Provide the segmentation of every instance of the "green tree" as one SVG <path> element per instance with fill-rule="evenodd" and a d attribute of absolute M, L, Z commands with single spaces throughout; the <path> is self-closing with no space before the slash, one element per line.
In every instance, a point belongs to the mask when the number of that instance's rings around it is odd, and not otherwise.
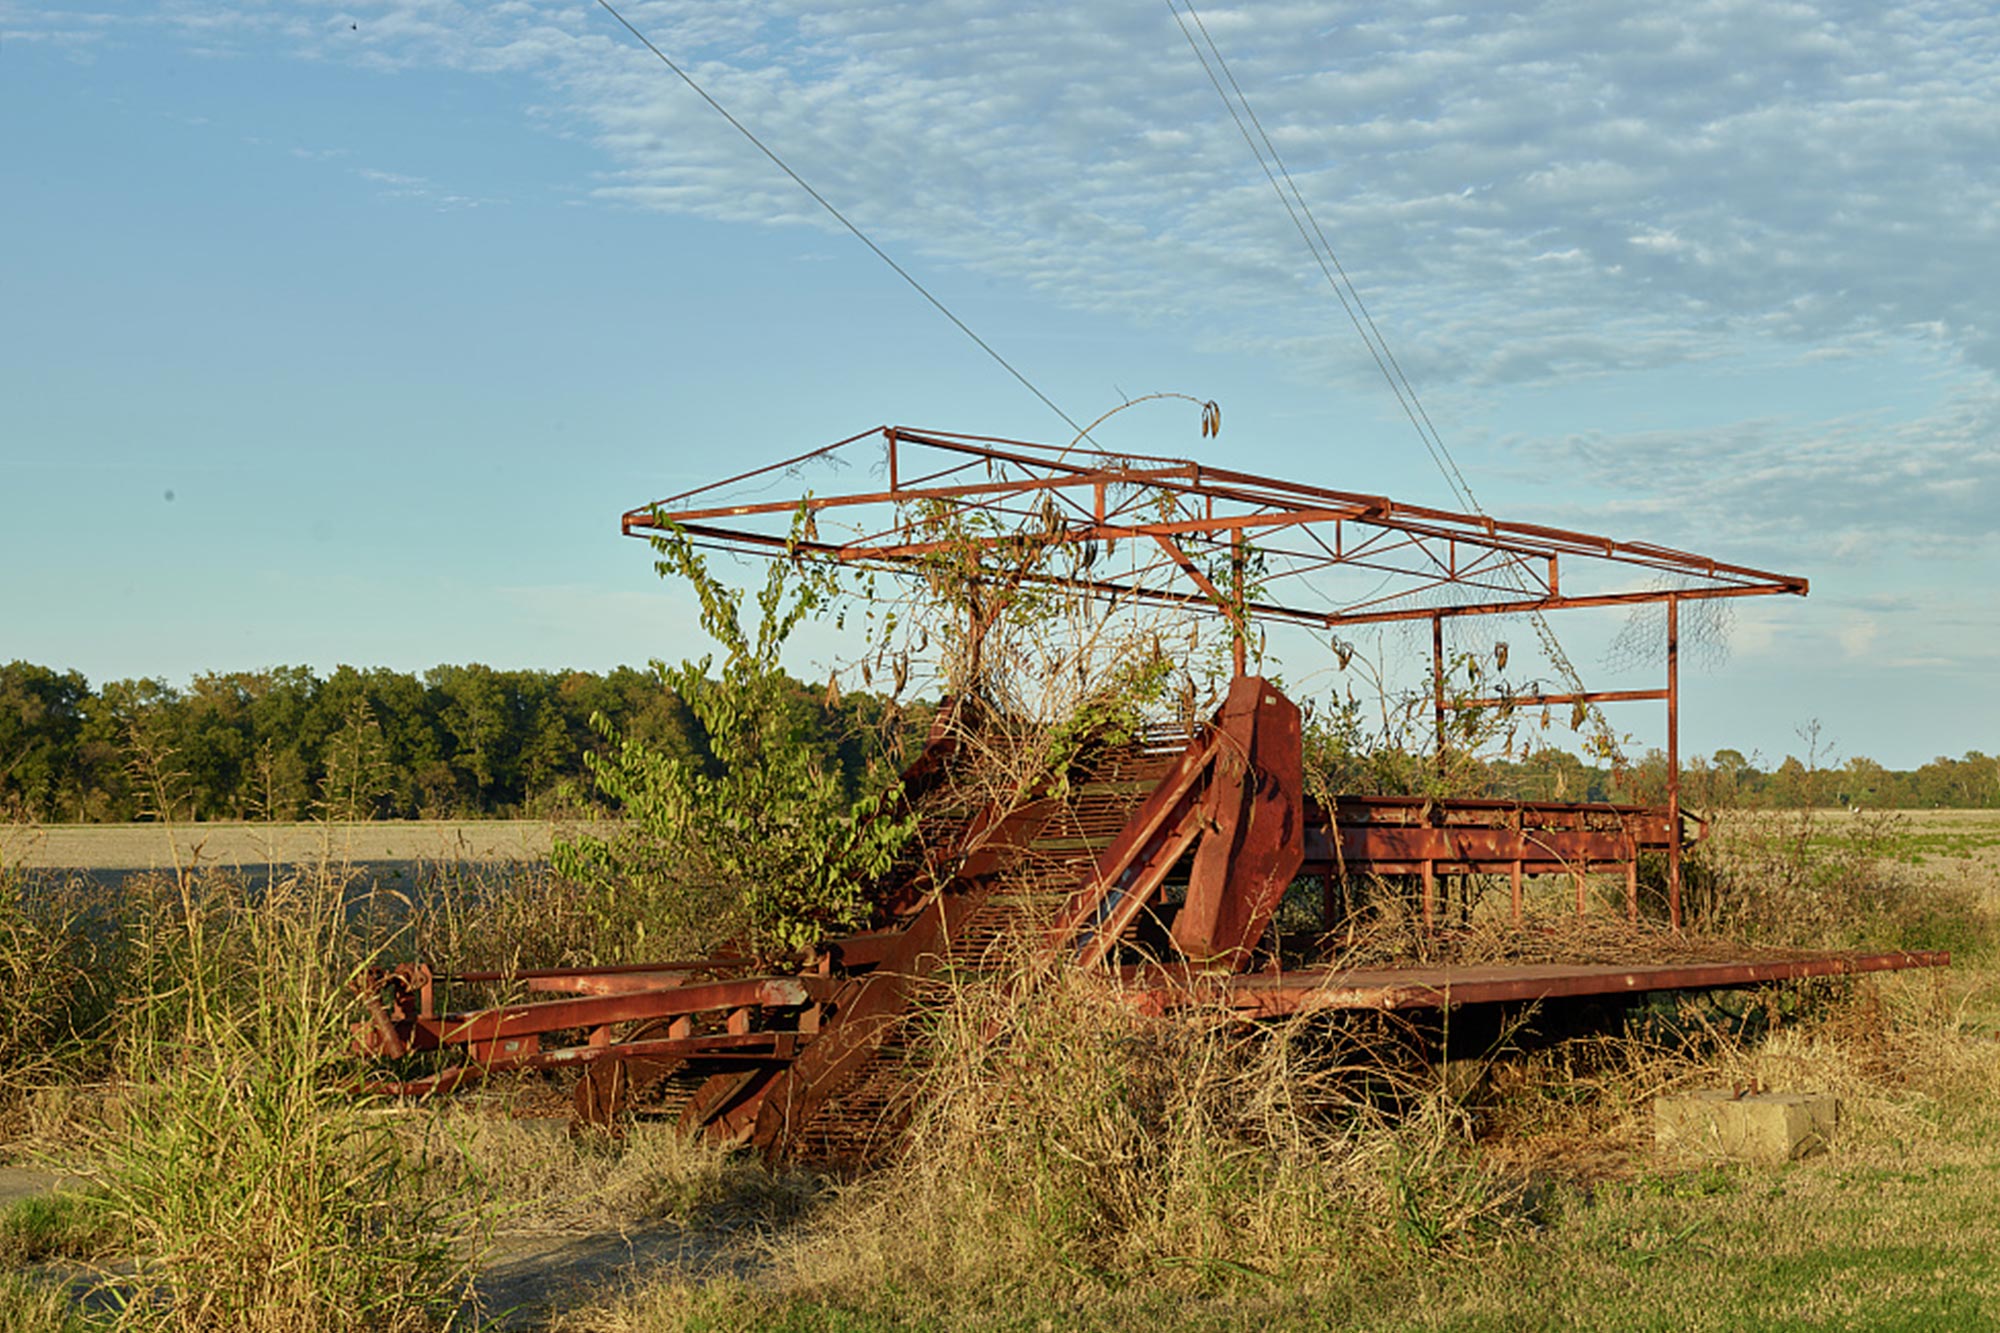
<path fill-rule="evenodd" d="M 61 673 L 20 660 L 0 668 L 0 808 L 14 807 L 29 818 L 46 821 L 57 818 L 80 799 L 77 785 L 79 748 L 84 738 L 85 706 L 91 695 L 86 680 L 76 672 Z"/>
<path fill-rule="evenodd" d="M 722 658 L 654 665 L 659 685 L 683 702 L 701 729 L 706 755 L 680 755 L 619 732 L 601 712 L 593 721 L 607 748 L 585 759 L 599 789 L 622 809 L 621 831 L 606 840 L 587 835 L 557 842 L 557 867 L 593 887 L 605 926 L 633 953 L 655 945 L 706 948 L 739 931 L 752 947 L 767 954 L 809 949 L 828 933 L 855 928 L 869 916 L 863 886 L 886 870 L 914 823 L 891 810 L 892 784 L 880 782 L 856 800 L 820 744 L 824 728 L 804 692 L 780 667 L 781 649 L 796 625 L 825 606 L 838 591 L 828 570 L 773 561 L 757 598 L 755 624 L 745 627 L 741 593 L 718 582 L 680 530 L 670 527 L 654 539 L 661 575 L 683 578 L 699 596 L 702 626 L 722 649 Z"/>

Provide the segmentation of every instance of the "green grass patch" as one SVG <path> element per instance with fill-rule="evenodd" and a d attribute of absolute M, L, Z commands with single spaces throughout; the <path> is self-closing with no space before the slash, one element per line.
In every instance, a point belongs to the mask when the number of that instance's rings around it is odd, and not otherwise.
<path fill-rule="evenodd" d="M 104 1254 L 115 1242 L 117 1231 L 100 1198 L 64 1190 L 17 1200 L 0 1211 L 0 1264 L 23 1265 L 55 1259 L 89 1260 Z"/>

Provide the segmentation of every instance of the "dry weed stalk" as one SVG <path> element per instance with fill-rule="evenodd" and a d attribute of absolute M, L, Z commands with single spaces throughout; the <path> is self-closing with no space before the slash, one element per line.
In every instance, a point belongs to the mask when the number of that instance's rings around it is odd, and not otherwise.
<path fill-rule="evenodd" d="M 1166 1018 L 1145 1017 L 1112 979 L 1012 954 L 957 984 L 923 1030 L 924 1063 L 911 1092 L 916 1115 L 894 1164 L 854 1186 L 781 1261 L 788 1288 L 830 1297 L 889 1284 L 944 1299 L 955 1285 L 995 1291 L 1131 1279 L 1195 1286 L 1253 1276 L 1299 1280 L 1346 1264 L 1355 1245 L 1405 1242 L 1428 1250 L 1463 1245 L 1503 1215 L 1507 1194 L 1468 1157 L 1470 1122 L 1393 1028 L 1363 1020 L 1308 1018 L 1252 1026 L 1218 1004 L 1195 1004 Z"/>

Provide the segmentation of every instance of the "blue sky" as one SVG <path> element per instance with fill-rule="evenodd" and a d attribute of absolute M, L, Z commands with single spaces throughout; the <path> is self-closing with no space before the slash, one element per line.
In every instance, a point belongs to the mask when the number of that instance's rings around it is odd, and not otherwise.
<path fill-rule="evenodd" d="M 615 524 L 631 505 L 885 422 L 1056 440 L 1064 426 L 854 242 L 596 7 L 574 3 L 172 4 L 101 9 L 0 1 L 0 607 L 0 653 L 111 677 L 292 664 L 607 666 L 700 652 L 691 611 Z M 1995 523 L 2000 496 L 2000 22 L 1986 4 L 1360 5 L 1307 1 L 1201 12 L 1486 508 L 1808 575 L 1814 595 L 1738 607 L 1727 658 L 1688 674 L 1684 748 L 1789 752 L 1814 718 L 1836 750 L 1899 765 L 2000 745 Z M 1159 406 L 1121 415 L 1106 442 L 1442 504 L 1450 498 L 1162 4 L 1013 7 L 947 2 L 820 7 L 744 1 L 631 4 L 624 12 L 1078 420 L 1155 389 L 1220 400 L 1225 436 L 1204 442 L 1190 413 Z M 1618 625 L 1576 617 L 1557 627 L 1593 683 Z M 1616 717 L 1641 746 L 1658 741 L 1655 717 Z"/>

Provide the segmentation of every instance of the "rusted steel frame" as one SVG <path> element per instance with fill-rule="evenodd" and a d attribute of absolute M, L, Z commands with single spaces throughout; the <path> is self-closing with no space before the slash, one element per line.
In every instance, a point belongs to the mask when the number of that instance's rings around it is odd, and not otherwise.
<path fill-rule="evenodd" d="M 1685 600 L 1760 595 L 1787 592 L 1789 588 L 1775 585 L 1758 587 L 1738 587 L 1573 596 L 1567 595 L 1497 602 L 1480 602 L 1365 612 L 1330 612 L 1263 601 L 1247 601 L 1245 613 L 1266 619 L 1330 628 L 1346 625 L 1389 623 L 1423 619 L 1437 613 L 1447 617 L 1495 614 L 1516 614 L 1588 607 L 1628 606 L 1663 601 L 1670 595 Z M 1181 607 L 1204 604 L 1194 593 L 1180 593 L 1116 581 L 1056 576 L 1029 571 L 1021 574 L 1021 583 L 1062 587 L 1112 600 L 1126 600 Z M 777 554 L 790 544 L 786 538 L 705 528 L 699 534 L 718 538 L 717 548 L 746 554 L 737 543 L 765 546 Z M 799 542 L 798 549 L 830 555 L 837 549 L 826 543 Z M 1376 600 L 1383 603 L 1406 598 L 1418 590 L 1405 590 Z M 894 560 L 882 560 L 879 567 L 892 574 L 902 567 Z M 873 557 L 862 556 L 849 564 L 867 568 Z M 1389 571 L 1407 576 L 1408 570 Z"/>
<path fill-rule="evenodd" d="M 1524 877 L 1575 877 L 1581 862 L 1550 857 L 1527 857 L 1516 859 L 1503 855 L 1487 858 L 1460 856 L 1363 861 L 1349 856 L 1344 868 L 1348 875 L 1420 876 L 1428 864 L 1436 875 L 1508 875 L 1518 863 Z M 1339 879 L 1343 866 L 1332 857 L 1309 853 L 1301 862 L 1301 874 L 1332 874 Z M 1602 862 L 1592 860 L 1592 871 L 1627 864 L 1624 860 L 1615 856 Z"/>
<path fill-rule="evenodd" d="M 544 979 L 576 977 L 611 976 L 667 971 L 692 973 L 745 971 L 769 965 L 754 959 L 716 956 L 704 958 L 570 968 L 529 968 L 505 970 L 468 970 L 434 973 L 437 980 L 465 984 L 531 982 Z"/>
<path fill-rule="evenodd" d="M 651 1059 L 790 1061 L 801 1047 L 803 1034 L 796 1031 L 768 1031 L 735 1034 L 725 1033 L 686 1038 L 654 1038 L 596 1046 L 586 1045 L 539 1052 L 527 1058 L 522 1067 L 547 1068 L 588 1064 L 608 1058 Z"/>
<path fill-rule="evenodd" d="M 1624 541 L 1540 525 L 1518 523 L 1392 502 L 1385 497 L 1367 496 L 1234 473 L 1226 469 L 1206 468 L 1201 472 L 1204 489 L 1219 498 L 1237 498 L 1270 504 L 1283 502 L 1264 495 L 1237 495 L 1216 481 L 1247 480 L 1321 498 L 1380 507 L 1381 512 L 1358 516 L 1354 521 L 1488 545 L 1499 549 L 1550 557 L 1566 553 L 1723 580 L 1730 579 L 1774 584 L 1775 590 L 1805 594 L 1809 585 L 1806 579 L 1726 563 L 1650 543 Z M 1551 549 L 1521 548 L 1508 539 L 1521 536 Z M 1465 530 L 1432 524 L 1467 525 Z"/>
<path fill-rule="evenodd" d="M 835 558 L 844 562 L 869 557 L 904 559 L 969 546 L 1016 549 L 1031 539 L 1047 547 L 1076 544 L 1089 529 L 1081 526 L 1066 526 L 1051 532 L 1032 533 L 1016 532 L 918 543 L 890 541 L 906 533 L 911 523 L 901 521 L 848 540 L 835 547 Z M 1082 480 L 1064 480 L 1053 484 L 1004 482 L 986 484 L 993 494 L 957 497 L 956 512 L 989 515 L 1023 524 L 1045 518 L 1028 506 L 1010 506 L 1007 501 L 1037 494 L 1065 509 L 1079 522 L 1097 523 L 1092 507 L 1079 502 L 1070 489 L 1089 484 Z M 952 499 L 937 491 L 918 491 L 907 488 L 899 494 L 899 504 L 907 499 Z M 824 510 L 842 506 L 841 497 L 833 497 Z M 855 504 L 875 503 L 871 498 L 864 498 Z"/>
<path fill-rule="evenodd" d="M 1668 792 L 1670 816 L 1676 835 L 1668 846 L 1668 896 L 1671 928 L 1678 933 L 1682 927 L 1682 875 L 1678 724 L 1679 720 L 1678 621 L 1678 598 L 1668 597 L 1666 604 L 1666 705 Z"/>
<path fill-rule="evenodd" d="M 525 984 L 530 992 L 588 995 L 604 995 L 643 992 L 678 988 L 690 979 L 690 973 L 683 971 L 647 970 L 628 973 L 603 975 L 581 972 L 528 979 Z"/>
<path fill-rule="evenodd" d="M 1782 590 L 1802 594 L 1808 591 L 1808 580 L 1724 562 L 1648 542 L 1621 541 L 1576 531 L 1396 502 L 1307 484 L 1259 477 L 1222 468 L 1203 468 L 1203 479 L 1222 495 L 1229 482 L 1259 484 L 1299 495 L 1353 503 L 1371 500 L 1384 506 L 1385 517 L 1409 515 L 1431 522 L 1467 526 L 1496 539 L 1503 533 L 1537 541 L 1572 553 L 1700 574 L 1711 579 L 1729 577 L 1787 585 Z"/>
<path fill-rule="evenodd" d="M 1099 460 L 1116 459 L 1121 462 L 1135 462 L 1173 466 L 1198 473 L 1204 470 L 1203 465 L 1186 459 L 1127 452 L 1112 454 L 1105 451 L 1055 446 L 1011 439 L 893 426 L 900 440 L 1027 467 L 1056 469 L 1073 473 L 1094 473 L 1106 470 L 1102 463 L 1073 463 L 1066 461 L 1071 456 Z M 1019 449 L 1045 452 L 1025 454 L 1011 452 Z"/>
<path fill-rule="evenodd" d="M 915 479 L 899 480 L 892 475 L 891 489 L 900 493 L 914 488 L 928 486 L 945 478 L 954 476 L 974 470 L 979 467 L 979 459 L 964 459 L 933 471 Z"/>
<path fill-rule="evenodd" d="M 1348 604 L 1337 611 L 1312 612 L 1330 623 L 1367 623 L 1372 608 L 1391 606 L 1442 589 L 1468 588 L 1510 597 L 1518 596 L 1521 590 L 1518 586 L 1506 585 L 1471 579 L 1454 579 L 1369 560 L 1350 560 L 1344 567 L 1388 574 L 1413 581 L 1393 591 L 1368 597 Z M 1420 618 L 1434 608 L 1424 607 L 1420 613 L 1399 617 L 1403 619 Z"/>
<path fill-rule="evenodd" d="M 1065 529 L 1045 536 L 1046 546 L 1074 545 L 1089 541 L 1140 540 L 1148 536 L 1169 537 L 1196 534 L 1208 536 L 1225 532 L 1239 534 L 1252 530 L 1280 531 L 1314 519 L 1295 519 L 1285 515 L 1250 514 L 1132 524 L 1095 523 Z M 1001 549 L 1019 545 L 1022 538 L 1000 535 L 908 542 L 889 546 L 871 545 L 876 537 L 889 535 L 887 531 L 830 548 L 835 559 L 848 563 L 862 559 L 902 560 L 970 546 L 991 549 Z M 1006 510 L 991 511 L 1027 519 L 1033 515 Z"/>
<path fill-rule="evenodd" d="M 1308 831 L 1308 857 L 1323 864 L 1341 858 L 1353 866 L 1382 862 L 1473 861 L 1502 864 L 1515 860 L 1568 864 L 1580 861 L 1615 864 L 1628 859 L 1624 849 L 1634 841 L 1641 849 L 1665 849 L 1672 839 L 1664 830 L 1620 831 L 1529 829 L 1518 830 L 1471 825 L 1435 826 L 1341 826 L 1338 858 L 1333 855 L 1331 843 L 1322 829 Z"/>
<path fill-rule="evenodd" d="M 884 428 L 874 427 L 833 443 L 814 449 L 785 460 L 760 467 L 665 498 L 627 512 L 626 518 L 670 505 L 706 492 L 740 484 L 768 473 L 782 473 L 815 458 L 827 455 L 875 434 L 882 433 Z"/>
<path fill-rule="evenodd" d="M 745 1007 L 796 1007 L 819 998 L 826 980 L 815 977 L 766 977 L 754 979 L 697 984 L 671 988 L 528 1003 L 422 1019 L 415 1024 L 415 1049 L 434 1049 L 442 1045 L 478 1044 L 555 1031 Z"/>
<path fill-rule="evenodd" d="M 1351 987 L 1351 996 L 1321 1003 L 1311 985 L 1294 991 L 1295 973 L 1262 993 L 1257 978 L 1242 978 L 1233 989 L 1234 1007 L 1258 1017 L 1277 1017 L 1324 1008 L 1436 1009 L 1471 1003 L 1538 1000 L 1593 995 L 1732 987 L 1808 978 L 1949 965 L 1949 953 L 1925 952 L 1821 957 L 1803 960 L 1550 969 L 1551 976 L 1527 968 L 1499 969 L 1504 975 L 1460 980 L 1447 975 L 1436 979 Z"/>
<path fill-rule="evenodd" d="M 1449 707 L 1456 709 L 1515 707 L 1535 707 L 1581 703 L 1603 703 L 1666 700 L 1669 693 L 1663 689 L 1653 690 L 1631 690 L 1589 691 L 1559 694 L 1531 694 L 1451 701 Z"/>
<path fill-rule="evenodd" d="M 1356 521 L 1411 530 L 1423 525 L 1446 524 L 1460 540 L 1473 541 L 1483 536 L 1487 544 L 1515 550 L 1506 539 L 1519 536 L 1563 552 L 1720 579 L 1733 578 L 1777 584 L 1782 591 L 1805 593 L 1807 580 L 1729 563 L 1651 543 L 1625 541 L 1542 525 L 1523 523 L 1392 501 L 1388 497 L 1359 494 L 1205 466 L 1200 469 L 1200 487 L 1217 498 L 1268 504 L 1284 504 L 1290 496 L 1305 496 L 1376 509 Z M 1237 486 L 1264 487 L 1267 493 L 1236 490 Z M 1434 535 L 1446 536 L 1447 528 L 1433 526 Z"/>
<path fill-rule="evenodd" d="M 1242 614 L 1239 606 L 1231 601 L 1193 562 L 1187 554 L 1171 536 L 1155 533 L 1154 540 L 1169 558 L 1234 625 L 1239 637 L 1242 632 Z"/>
<path fill-rule="evenodd" d="M 908 1010 L 912 990 L 937 971 L 949 952 L 950 944 L 991 896 L 990 882 L 965 883 L 959 892 L 933 894 L 902 936 L 897 956 L 864 977 L 847 981 L 829 1002 L 839 1018 L 741 1104 L 736 1120 L 744 1133 L 774 1159 L 795 1148 L 796 1135 L 863 1070 Z"/>
<path fill-rule="evenodd" d="M 366 1031 L 355 1034 L 363 1048 L 390 1059 L 400 1059 L 409 1053 L 410 1045 L 396 1018 L 383 1008 L 376 986 L 364 984 L 359 990 L 360 1001 L 366 1017 Z M 427 1015 L 428 1007 L 426 1003 L 424 1015 L 408 1015 L 401 1020 L 403 1024 L 412 1023 Z"/>
<path fill-rule="evenodd" d="M 1784 584 L 1761 585 L 1663 591 L 1637 591 L 1617 594 L 1569 595 L 1496 603 L 1480 602 L 1367 613 L 1359 615 L 1335 613 L 1314 617 L 1329 628 L 1341 625 L 1388 623 L 1423 619 L 1437 613 L 1449 617 L 1477 615 L 1503 615 L 1567 609 L 1640 605 L 1675 598 L 1686 601 L 1780 594 L 1796 591 Z"/>
<path fill-rule="evenodd" d="M 1169 936 L 1182 955 L 1207 967 L 1242 970 L 1264 936 L 1285 889 L 1297 875 L 1303 855 L 1301 721 L 1297 707 L 1261 677 L 1237 675 L 1214 726 L 1220 743 L 1199 806 L 1193 835 L 1201 838 L 1189 864 L 1186 897 L 1172 924 Z M 1129 889 L 1129 898 L 1148 898 L 1179 855 L 1171 845 L 1151 856 L 1147 875 Z M 1135 906 L 1120 923 L 1106 923 L 1099 938 L 1117 938 L 1138 910 Z"/>
<path fill-rule="evenodd" d="M 1243 607 L 1245 600 L 1245 574 L 1244 531 L 1239 528 L 1232 533 L 1230 562 L 1232 574 L 1232 591 L 1228 614 L 1232 624 L 1232 664 L 1234 677 L 1241 677 L 1246 674 L 1247 656 L 1247 627 Z"/>
<path fill-rule="evenodd" d="M 1490 797 L 1455 797 L 1441 801 L 1430 797 L 1374 794 L 1343 794 L 1335 797 L 1335 810 L 1357 808 L 1367 811 L 1393 811 L 1416 812 L 1429 809 L 1440 818 L 1447 819 L 1454 814 L 1469 813 L 1529 814 L 1558 819 L 1597 817 L 1614 818 L 1650 816 L 1665 820 L 1668 814 L 1664 807 L 1598 802 L 1558 802 L 1524 801 Z M 1315 804 L 1308 806 L 1308 822 L 1326 823 L 1326 807 Z"/>
<path fill-rule="evenodd" d="M 1097 860 L 1088 879 L 1077 890 L 1048 934 L 1048 948 L 1086 966 L 1100 962 L 1201 828 L 1201 784 L 1208 778 L 1220 749 L 1228 742 L 1219 727 L 1190 742 L 1176 763 Z"/>
<path fill-rule="evenodd" d="M 1512 567 L 1525 571 L 1524 578 L 1540 585 L 1545 593 L 1554 593 L 1556 553 L 1528 548 L 1508 548 L 1495 546 L 1494 553 L 1507 557 Z M 1286 577 L 1304 577 L 1323 567 L 1388 568 L 1351 559 L 1352 554 L 1340 539 L 1341 522 L 1335 521 L 1336 543 L 1329 547 L 1316 525 L 1307 525 L 1301 530 L 1326 557 L 1324 561 L 1288 571 Z M 1549 573 L 1544 574 L 1534 567 L 1535 560 L 1546 561 Z M 1291 557 L 1296 561 L 1303 561 L 1306 553 L 1300 552 Z M 1364 541 L 1363 550 L 1370 544 Z"/>
<path fill-rule="evenodd" d="M 1177 475 L 1189 478 L 1183 488 L 1215 498 L 1265 506 L 1301 507 L 1303 497 L 1363 508 L 1356 520 L 1380 524 L 1439 525 L 1466 541 L 1482 539 L 1511 550 L 1510 541 L 1524 539 L 1577 554 L 1720 580 L 1734 579 L 1770 585 L 1773 591 L 1804 594 L 1809 586 L 1806 580 L 1718 561 L 1652 543 L 1623 541 L 1543 525 L 1512 522 L 1417 505 L 1398 504 L 1381 496 L 1370 496 L 1161 458 L 1147 458 L 1172 475 L 1158 479 L 1170 483 Z M 958 440 L 893 427 L 898 441 L 957 451 L 1034 470 L 1116 482 L 1135 479 L 1152 470 L 1067 463 L 1063 456 L 1051 457 L 1035 451 L 1045 447 L 1011 440 L 1005 450 L 976 436 Z M 760 470 L 661 502 L 659 507 L 772 470 Z M 717 507 L 715 513 L 775 512 L 795 505 Z M 866 432 L 837 444 L 773 467 L 789 467 L 876 432 Z M 1122 463 L 1133 457 L 1087 453 L 1083 457 Z M 906 487 L 879 498 L 902 498 L 912 493 Z M 648 510 L 633 510 L 628 519 L 650 518 Z M 866 497 L 845 497 L 831 503 L 862 503 Z"/>
<path fill-rule="evenodd" d="M 1526 568 L 1530 557 L 1555 561 L 1556 551 L 1505 542 L 1480 533 L 1454 531 L 1358 512 L 1283 508 L 1244 515 L 1222 515 L 1157 524 L 1074 527 L 1050 541 L 1120 540 L 1162 531 L 1209 534 L 1255 528 L 1277 531 L 1324 522 L 1352 522 L 1376 528 L 1378 538 L 1399 533 L 1403 538 L 1386 549 L 1414 547 L 1441 576 L 1441 583 L 1513 591 L 1471 578 L 1479 563 L 1458 571 L 1429 548 L 1430 541 L 1475 545 Z M 1109 482 L 1196 494 L 1208 494 L 1165 475 L 1149 472 L 1042 479 L 1024 479 L 923 491 L 906 486 L 897 491 L 833 497 L 810 497 L 802 502 L 813 511 L 922 498 L 945 499 L 980 495 L 1000 498 Z M 867 544 L 892 530 L 842 544 L 805 542 L 708 526 L 703 519 L 795 512 L 801 502 L 769 502 L 758 505 L 721 507 L 664 515 L 676 524 L 726 542 L 738 541 L 811 550 L 845 562 L 871 558 L 891 560 L 916 556 L 964 543 L 939 542 L 880 547 Z M 1422 577 L 1419 571 L 1359 561 L 1375 542 L 1372 538 L 1338 563 Z M 657 528 L 649 514 L 633 520 L 629 514 L 626 531 Z M 1023 518 L 1031 515 L 989 504 L 988 511 Z M 992 546 L 1006 538 L 967 538 L 973 545 Z M 1625 563 L 1635 563 L 1604 555 L 1594 547 L 1576 552 Z M 1549 589 L 1554 579 L 1536 576 L 1536 581 Z M 1072 500 L 1071 505 L 1080 516 L 1090 511 Z"/>
<path fill-rule="evenodd" d="M 718 1034 L 688 1039 L 650 1039 L 636 1042 L 591 1045 L 545 1050 L 538 1047 L 490 1053 L 427 1076 L 404 1080 L 379 1080 L 365 1085 L 363 1090 L 374 1095 L 409 1097 L 447 1091 L 493 1074 L 523 1070 L 586 1066 L 604 1059 L 679 1058 L 719 1062 L 780 1063 L 793 1059 L 799 1047 L 801 1034 L 794 1032 L 767 1032 L 744 1034 Z"/>
<path fill-rule="evenodd" d="M 1431 618 L 1432 668 L 1434 695 L 1434 720 L 1437 768 L 1441 775 L 1445 770 L 1447 757 L 1446 740 L 1445 666 L 1443 643 L 1443 617 L 1433 614 Z"/>
<path fill-rule="evenodd" d="M 794 513 L 802 507 L 815 514 L 830 510 L 922 500 L 966 500 L 982 497 L 1001 498 L 1040 492 L 1060 491 L 1094 482 L 1098 474 L 1086 472 L 1074 476 L 1017 478 L 919 490 L 906 485 L 894 491 L 884 490 L 847 495 L 807 496 L 789 501 L 771 501 L 668 511 L 662 507 L 661 517 L 681 525 L 723 518 L 741 518 Z M 1102 479 L 1146 486 L 1165 486 L 1188 469 L 1184 466 L 1165 470 L 1105 474 Z M 650 506 L 623 515 L 627 531 L 657 528 Z"/>
<path fill-rule="evenodd" d="M 1336 970 L 1322 969 L 1216 978 L 1176 964 L 1121 969 L 1128 998 L 1146 1012 L 1161 1013 L 1184 1005 L 1221 1002 L 1246 1017 L 1263 1019 L 1330 1010 L 1408 1010 L 1443 1009 L 1466 1004 L 1531 1001 L 1582 996 L 1738 987 L 1813 977 L 1835 976 L 1950 965 L 1947 951 L 1910 951 L 1866 954 L 1826 954 L 1793 959 L 1657 965 L 1506 965 L 1486 967 Z"/>

